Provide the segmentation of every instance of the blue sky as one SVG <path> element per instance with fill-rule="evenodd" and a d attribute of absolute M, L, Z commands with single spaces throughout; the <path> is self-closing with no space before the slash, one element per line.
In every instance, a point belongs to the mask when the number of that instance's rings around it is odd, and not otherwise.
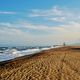
<path fill-rule="evenodd" d="M 64 42 L 69 42 L 67 43 L 75 42 L 73 43 L 79 42 L 80 38 L 80 5 L 80 0 L 42 0 L 44 1 L 38 0 L 0 0 L 0 44 L 3 45 L 29 45 L 27 46 L 34 45 L 32 46 L 39 45 L 45 45 L 62 44 Z"/>

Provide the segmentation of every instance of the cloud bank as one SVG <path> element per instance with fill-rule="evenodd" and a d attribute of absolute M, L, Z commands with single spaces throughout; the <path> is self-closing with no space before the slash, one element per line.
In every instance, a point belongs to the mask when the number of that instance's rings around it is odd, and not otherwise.
<path fill-rule="evenodd" d="M 45 24 L 37 24 L 33 21 L 34 22 L 28 22 L 27 20 L 23 21 L 16 21 L 15 23 L 5 22 L 0 22 L 0 42 L 5 43 L 14 44 L 14 43 L 18 45 L 18 44 L 23 45 L 23 44 L 32 45 L 52 45 L 58 43 L 62 43 L 66 41 L 66 42 L 70 42 L 75 41 L 80 39 L 80 18 L 79 13 L 75 13 L 72 9 L 72 11 L 66 8 L 62 8 L 57 6 L 55 6 L 50 9 L 43 10 L 41 9 L 32 9 L 30 13 L 28 14 L 28 18 L 34 18 L 32 19 L 39 18 L 41 20 L 43 20 L 44 19 L 46 23 L 46 20 L 49 21 L 48 23 L 44 25 Z M 15 14 L 15 12 L 0 12 L 0 14 Z M 57 24 L 55 25 L 50 25 L 52 26 L 46 25 L 50 23 L 56 24 L 55 23 Z M 59 23 L 61 24 L 58 24 Z"/>

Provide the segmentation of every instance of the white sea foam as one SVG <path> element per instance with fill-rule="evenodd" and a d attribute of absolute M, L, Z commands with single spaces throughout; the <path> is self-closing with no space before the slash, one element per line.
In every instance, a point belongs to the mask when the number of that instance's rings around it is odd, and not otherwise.
<path fill-rule="evenodd" d="M 28 55 L 40 52 L 42 50 L 38 49 L 30 49 L 26 50 L 18 51 L 14 49 L 12 49 L 8 50 L 10 49 L 6 50 L 4 53 L 0 53 L 0 61 L 4 61 L 16 58 L 16 57 L 25 56 L 23 55 Z"/>
<path fill-rule="evenodd" d="M 3 52 L 5 53 L 0 53 L 0 61 L 4 61 L 16 58 L 17 57 L 28 55 L 35 54 L 35 53 L 39 53 L 39 52 L 44 50 L 48 50 L 52 48 L 53 48 L 55 47 L 52 47 L 48 48 L 43 48 L 39 49 L 35 48 L 36 49 L 30 49 L 19 51 L 15 49 L 8 49 Z"/>

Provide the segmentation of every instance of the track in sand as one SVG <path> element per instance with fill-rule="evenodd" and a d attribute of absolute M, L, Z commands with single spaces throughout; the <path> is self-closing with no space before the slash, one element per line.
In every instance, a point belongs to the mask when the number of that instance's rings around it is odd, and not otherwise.
<path fill-rule="evenodd" d="M 14 60 L 1 64 L 0 65 L 0 80 L 80 80 L 80 52 L 78 48 L 78 51 L 75 47 L 75 50 L 73 46 L 73 48 L 71 47 L 64 47 L 62 48 L 53 49 L 49 50 L 43 51 L 40 53 L 36 55 L 29 57 L 25 57 Z"/>

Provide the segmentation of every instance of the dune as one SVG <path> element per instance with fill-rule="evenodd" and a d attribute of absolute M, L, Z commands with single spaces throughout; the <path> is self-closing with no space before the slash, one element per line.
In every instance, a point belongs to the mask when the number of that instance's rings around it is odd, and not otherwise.
<path fill-rule="evenodd" d="M 26 56 L 20 57 L 12 60 L 0 62 L 0 80 L 80 80 L 80 47 L 78 46 L 74 47 L 76 46 L 66 46 L 68 47 L 54 48 L 56 49 L 45 50 L 41 52 L 40 52 L 37 54 Z"/>

